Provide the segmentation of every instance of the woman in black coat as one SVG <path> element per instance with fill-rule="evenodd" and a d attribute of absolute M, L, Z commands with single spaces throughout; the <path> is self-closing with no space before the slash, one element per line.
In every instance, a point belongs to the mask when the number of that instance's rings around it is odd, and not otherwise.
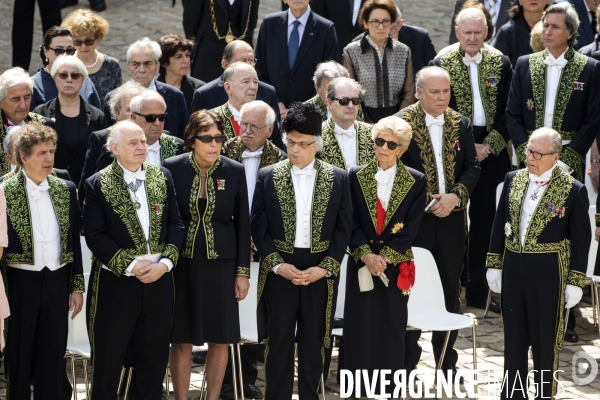
<path fill-rule="evenodd" d="M 185 147 L 191 152 L 172 157 L 164 161 L 163 166 L 172 172 L 181 216 L 187 231 L 178 264 L 174 274 L 176 296 L 171 338 L 171 369 L 176 397 L 187 398 L 191 369 L 191 359 L 192 345 L 209 344 L 206 365 L 209 400 L 218 400 L 227 361 L 228 344 L 240 342 L 240 332 L 238 302 L 246 297 L 249 286 L 251 233 L 246 179 L 243 165 L 220 155 L 222 143 L 225 139 L 222 122 L 217 114 L 202 110 L 193 114 L 185 131 Z"/>
<path fill-rule="evenodd" d="M 426 206 L 426 177 L 421 173 L 402 164 L 400 157 L 407 149 L 412 136 L 412 130 L 408 122 L 393 116 L 382 119 L 373 127 L 372 136 L 375 143 L 376 159 L 362 167 L 355 167 L 350 170 L 349 177 L 353 208 L 353 229 L 349 246 L 351 254 L 348 261 L 344 318 L 344 342 L 345 360 L 341 368 L 352 370 L 368 370 L 370 377 L 375 369 L 396 371 L 404 368 L 404 337 L 407 325 L 407 310 L 408 296 L 414 282 L 415 272 L 411 248 Z M 359 284 L 359 276 L 367 281 L 365 286 Z M 364 385 L 361 393 L 365 394 Z M 374 386 L 379 390 L 380 384 Z"/>
<path fill-rule="evenodd" d="M 34 108 L 35 112 L 48 118 L 55 120 L 55 129 L 58 135 L 57 149 L 55 155 L 54 167 L 67 170 L 73 182 L 79 182 L 85 161 L 88 139 L 92 132 L 104 129 L 106 125 L 104 114 L 101 110 L 89 104 L 80 96 L 79 92 L 88 74 L 83 62 L 75 56 L 61 56 L 53 63 L 51 74 L 56 84 L 58 91 L 57 97 Z"/>

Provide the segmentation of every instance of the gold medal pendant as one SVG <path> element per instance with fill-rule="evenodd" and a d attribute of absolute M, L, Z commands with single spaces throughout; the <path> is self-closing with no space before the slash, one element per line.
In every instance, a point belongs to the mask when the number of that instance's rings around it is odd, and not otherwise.
<path fill-rule="evenodd" d="M 226 33 L 225 40 L 227 44 L 228 44 L 235 40 L 235 36 L 233 34 L 231 30 L 231 26 L 229 24 L 227 35 Z"/>
<path fill-rule="evenodd" d="M 136 209 L 140 209 L 141 208 L 141 204 L 137 201 L 136 202 L 135 200 L 134 205 Z"/>

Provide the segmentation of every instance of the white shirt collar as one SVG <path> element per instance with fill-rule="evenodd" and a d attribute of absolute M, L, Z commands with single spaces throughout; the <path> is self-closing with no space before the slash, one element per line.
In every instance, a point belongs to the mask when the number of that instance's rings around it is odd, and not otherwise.
<path fill-rule="evenodd" d="M 149 89 L 155 91 L 157 91 L 157 87 L 156 86 L 154 78 L 149 85 L 148 88 Z"/>
<path fill-rule="evenodd" d="M 232 114 L 235 120 L 238 122 L 240 121 L 240 112 L 228 102 L 227 103 L 228 107 Z"/>
<path fill-rule="evenodd" d="M 117 159 L 117 164 L 122 168 L 123 172 L 123 177 L 126 183 L 130 183 L 136 179 L 136 174 L 142 171 L 142 166 L 141 166 L 135 171 L 134 172 L 130 171 L 122 166 L 118 160 Z"/>
<path fill-rule="evenodd" d="M 23 168 L 21 168 L 21 172 L 22 172 L 26 179 L 26 186 L 28 190 L 28 192 L 39 187 L 48 187 L 49 185 L 47 178 L 42 181 L 39 185 L 37 184 L 32 180 L 28 177 Z"/>
<path fill-rule="evenodd" d="M 551 169 L 538 176 L 532 173 L 529 173 L 529 178 L 531 181 L 535 181 L 542 182 L 548 181 L 551 179 L 554 169 L 558 167 L 558 164 L 555 164 Z"/>
<path fill-rule="evenodd" d="M 292 25 L 295 20 L 299 20 L 302 26 L 306 26 L 311 9 L 309 5 L 307 9 L 305 12 L 300 18 L 296 18 L 291 11 L 292 10 L 288 8 L 288 26 Z"/>
<path fill-rule="evenodd" d="M 354 124 L 351 125 L 348 129 L 344 129 L 340 127 L 337 123 L 334 123 L 334 132 L 337 133 L 353 132 L 355 135 L 356 131 Z"/>
<path fill-rule="evenodd" d="M 315 161 L 313 158 L 313 161 L 303 168 L 298 168 L 297 166 L 293 165 L 292 168 L 293 171 L 305 171 L 310 172 L 315 171 L 315 167 L 314 166 Z"/>
<path fill-rule="evenodd" d="M 157 140 L 156 142 L 151 145 L 147 145 L 147 150 L 150 151 L 159 151 L 161 147 L 160 144 L 160 140 Z"/>
<path fill-rule="evenodd" d="M 549 51 L 547 57 L 547 58 L 552 59 L 554 59 L 558 61 L 563 60 L 565 60 L 565 53 L 568 51 L 569 47 L 567 47 L 567 49 L 557 58 L 555 58 Z"/>

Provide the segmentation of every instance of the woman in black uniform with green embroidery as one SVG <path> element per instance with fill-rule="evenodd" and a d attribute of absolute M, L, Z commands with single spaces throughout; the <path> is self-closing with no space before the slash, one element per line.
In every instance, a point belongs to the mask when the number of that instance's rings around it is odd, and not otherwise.
<path fill-rule="evenodd" d="M 222 133 L 223 125 L 217 114 L 207 111 L 198 111 L 191 116 L 189 125 L 185 129 L 185 149 L 190 152 L 166 160 L 163 166 L 173 172 L 178 204 L 187 231 L 181 250 L 181 256 L 174 275 L 176 299 L 172 330 L 171 369 L 176 397 L 186 398 L 190 380 L 192 345 L 209 345 L 206 365 L 208 389 L 208 400 L 218 400 L 227 360 L 228 344 L 240 342 L 238 302 L 245 298 L 249 289 L 250 241 L 250 226 L 246 180 L 243 165 L 220 155 L 222 144 L 226 138 Z"/>

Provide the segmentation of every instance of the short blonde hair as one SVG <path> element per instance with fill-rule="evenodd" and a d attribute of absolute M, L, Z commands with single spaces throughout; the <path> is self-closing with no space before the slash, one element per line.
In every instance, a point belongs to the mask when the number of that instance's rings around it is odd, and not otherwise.
<path fill-rule="evenodd" d="M 373 141 L 380 135 L 388 133 L 393 135 L 397 138 L 399 143 L 406 152 L 412 138 L 412 128 L 404 119 L 394 116 L 390 116 L 380 120 L 373 127 L 371 136 Z"/>
<path fill-rule="evenodd" d="M 109 30 L 109 24 L 107 20 L 98 14 L 88 9 L 78 9 L 69 14 L 62 22 L 62 26 L 69 29 L 75 39 L 84 39 L 93 38 L 99 41 L 105 37 Z"/>
<path fill-rule="evenodd" d="M 543 25 L 542 21 L 538 21 L 534 26 L 531 31 L 530 36 L 530 45 L 534 52 L 539 52 L 545 49 L 542 36 L 543 32 Z"/>

